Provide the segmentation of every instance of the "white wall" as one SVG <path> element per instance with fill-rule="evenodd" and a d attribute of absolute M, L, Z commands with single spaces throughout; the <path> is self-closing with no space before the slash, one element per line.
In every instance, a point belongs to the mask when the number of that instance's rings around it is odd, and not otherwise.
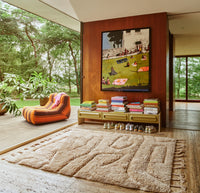
<path fill-rule="evenodd" d="M 185 35 L 176 35 L 174 36 L 175 40 L 175 56 L 182 55 L 200 55 L 200 34 L 199 36 L 195 35 L 197 36 Z"/>
<path fill-rule="evenodd" d="M 141 29 L 140 32 L 135 32 L 135 30 L 131 30 L 130 33 L 128 33 L 125 31 L 124 30 L 123 37 L 123 49 L 133 50 L 137 47 L 136 46 L 135 42 L 140 41 L 141 41 L 142 45 L 143 45 L 143 49 L 146 48 L 148 48 L 149 42 L 149 29 Z"/>

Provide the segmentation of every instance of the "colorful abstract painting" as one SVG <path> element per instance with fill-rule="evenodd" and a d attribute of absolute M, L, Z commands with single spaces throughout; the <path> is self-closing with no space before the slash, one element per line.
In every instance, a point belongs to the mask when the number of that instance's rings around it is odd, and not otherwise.
<path fill-rule="evenodd" d="M 150 28 L 142 28 L 138 29 L 133 29 L 113 31 L 106 32 L 102 32 L 102 49 L 101 84 L 101 90 L 104 91 L 150 91 L 151 87 L 150 76 L 150 56 L 151 52 L 150 39 Z"/>

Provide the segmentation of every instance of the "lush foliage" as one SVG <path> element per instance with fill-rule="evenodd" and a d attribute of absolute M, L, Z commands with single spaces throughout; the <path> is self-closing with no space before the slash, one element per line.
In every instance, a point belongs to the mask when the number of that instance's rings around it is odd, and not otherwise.
<path fill-rule="evenodd" d="M 0 105 L 1 103 L 3 107 L 2 110 L 5 109 L 7 109 L 9 113 L 11 113 L 15 116 L 17 116 L 21 115 L 21 112 L 16 104 L 15 100 L 14 100 L 9 97 L 4 97 L 6 98 L 0 98 Z"/>
<path fill-rule="evenodd" d="M 68 90 L 68 93 L 75 89 L 79 94 L 80 90 L 80 41 L 80 34 L 69 29 L 19 9 L 13 7 L 0 1 L 0 15 L 1 13 L 0 22 L 0 81 L 9 80 L 9 86 L 15 87 L 12 93 L 19 96 L 23 94 L 23 83 L 29 80 L 33 73 L 42 73 L 43 77 L 48 78 L 48 82 L 56 82 L 64 88 Z M 9 74 L 13 74 L 9 78 Z"/>
<path fill-rule="evenodd" d="M 58 91 L 59 85 L 53 80 L 50 81 L 50 79 L 42 74 L 42 73 L 33 72 L 30 77 L 27 84 L 26 85 L 26 90 L 23 92 L 25 97 L 30 96 L 32 98 L 38 98 L 36 99 L 44 98 L 48 97 L 50 94 Z"/>
<path fill-rule="evenodd" d="M 26 81 L 19 75 L 12 74 L 8 73 L 5 73 L 4 76 L 4 80 L 1 82 L 3 86 L 7 88 L 3 88 L 8 92 L 9 92 L 9 96 L 16 98 L 25 98 L 23 97 L 25 90 L 26 92 Z"/>
<path fill-rule="evenodd" d="M 19 115 L 21 115 L 21 112 L 15 102 L 15 100 L 14 100 L 10 97 L 11 93 L 11 89 L 8 87 L 7 83 L 3 82 L 1 82 L 0 85 L 0 104 L 2 108 L 0 109 L 2 110 L 6 109 L 9 113 L 11 113 L 16 116 Z"/>

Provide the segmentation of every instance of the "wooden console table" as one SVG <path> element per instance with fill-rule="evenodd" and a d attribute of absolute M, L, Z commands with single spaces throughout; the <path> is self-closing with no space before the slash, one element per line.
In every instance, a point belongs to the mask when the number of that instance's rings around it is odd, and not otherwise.
<path fill-rule="evenodd" d="M 82 123 L 87 119 L 107 121 L 126 122 L 145 123 L 154 124 L 158 124 L 158 130 L 160 133 L 161 123 L 161 115 L 160 113 L 155 115 L 151 114 L 136 114 L 125 112 L 127 113 L 119 112 L 106 112 L 88 111 L 80 111 L 80 108 L 78 111 L 78 124 L 80 124 Z"/>

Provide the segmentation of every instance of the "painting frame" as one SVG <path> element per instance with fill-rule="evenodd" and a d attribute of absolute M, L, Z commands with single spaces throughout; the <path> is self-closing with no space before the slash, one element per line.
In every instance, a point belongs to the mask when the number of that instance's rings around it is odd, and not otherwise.
<path fill-rule="evenodd" d="M 151 27 L 145 27 L 143 28 L 136 28 L 119 30 L 105 31 L 101 32 L 101 91 L 108 91 L 131 92 L 151 92 Z"/>

